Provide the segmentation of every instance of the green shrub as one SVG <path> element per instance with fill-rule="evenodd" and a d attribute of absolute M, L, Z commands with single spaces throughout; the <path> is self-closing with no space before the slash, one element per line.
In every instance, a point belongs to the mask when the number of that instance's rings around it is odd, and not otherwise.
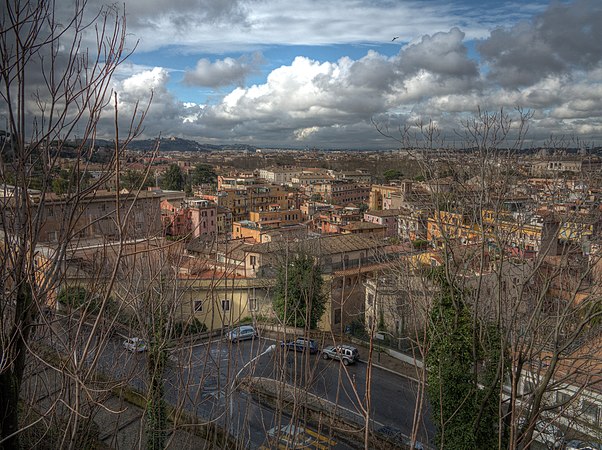
<path fill-rule="evenodd" d="M 427 248 L 428 244 L 428 241 L 426 240 L 418 239 L 413 241 L 412 240 L 412 244 L 415 249 L 423 249 Z"/>
<path fill-rule="evenodd" d="M 174 323 L 173 328 L 173 334 L 175 338 L 183 336 L 201 333 L 207 331 L 207 326 L 197 318 L 194 318 L 190 321 L 179 321 Z"/>
<path fill-rule="evenodd" d="M 86 306 L 90 297 L 89 292 L 84 287 L 78 286 L 69 286 L 62 289 L 57 297 L 57 301 L 62 304 L 72 308 L 78 308 L 82 306 Z"/>

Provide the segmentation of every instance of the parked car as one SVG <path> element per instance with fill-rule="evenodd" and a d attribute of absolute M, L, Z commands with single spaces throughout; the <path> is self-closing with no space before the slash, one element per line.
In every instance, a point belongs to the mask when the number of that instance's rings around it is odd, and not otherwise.
<path fill-rule="evenodd" d="M 313 340 L 301 337 L 287 342 L 281 342 L 281 347 L 286 348 L 290 350 L 300 351 L 302 352 L 308 350 L 310 354 L 314 354 L 318 352 L 318 347 L 317 343 Z"/>
<path fill-rule="evenodd" d="M 602 443 L 588 442 L 580 440 L 570 440 L 566 446 L 566 450 L 602 450 Z"/>
<path fill-rule="evenodd" d="M 564 441 L 564 434 L 557 426 L 539 419 L 536 423 L 533 435 L 533 439 L 545 445 L 549 449 L 558 449 L 563 447 Z M 525 419 L 521 418 L 519 422 L 519 427 L 522 428 L 525 426 Z"/>
<path fill-rule="evenodd" d="M 238 342 L 244 340 L 257 338 L 258 334 L 254 327 L 249 325 L 243 325 L 230 330 L 226 335 L 227 339 L 232 342 Z"/>
<path fill-rule="evenodd" d="M 329 346 L 325 347 L 322 351 L 322 355 L 323 359 L 336 359 L 342 361 L 344 365 L 348 365 L 354 363 L 359 360 L 359 351 L 355 347 L 348 345 L 338 345 L 336 346 Z"/>
<path fill-rule="evenodd" d="M 142 339 L 137 337 L 132 337 L 126 339 L 123 343 L 124 348 L 132 352 L 143 352 L 147 350 L 147 346 L 146 342 Z"/>

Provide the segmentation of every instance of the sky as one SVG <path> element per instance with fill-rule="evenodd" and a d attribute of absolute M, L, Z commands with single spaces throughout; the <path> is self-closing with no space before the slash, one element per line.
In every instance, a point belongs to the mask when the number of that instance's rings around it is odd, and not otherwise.
<path fill-rule="evenodd" d="M 397 148 L 400 128 L 415 134 L 419 123 L 433 122 L 448 142 L 462 140 L 463 124 L 475 117 L 478 111 L 504 111 L 516 118 L 516 107 L 532 114 L 525 146 L 543 145 L 550 139 L 578 140 L 586 145 L 602 145 L 602 0 L 553 1 L 533 0 L 497 1 L 371 0 L 125 0 L 128 37 L 126 49 L 136 49 L 115 74 L 113 83 L 122 113 L 132 112 L 136 101 L 145 101 L 152 90 L 153 100 L 144 124 L 143 137 L 174 136 L 215 144 L 244 143 L 261 147 L 326 148 Z M 377 128 L 390 130 L 391 137 L 382 135 Z M 88 0 L 90 9 L 101 4 L 95 0 Z M 99 136 L 111 131 L 100 129 Z"/>

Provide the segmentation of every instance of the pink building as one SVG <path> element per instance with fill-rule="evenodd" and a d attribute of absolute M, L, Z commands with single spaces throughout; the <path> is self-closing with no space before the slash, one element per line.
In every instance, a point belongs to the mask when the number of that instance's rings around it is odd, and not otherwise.
<path fill-rule="evenodd" d="M 164 199 L 161 203 L 162 220 L 165 234 L 171 236 L 187 236 L 193 238 L 217 234 L 218 223 L 217 212 L 217 205 L 206 200 L 192 200 L 181 206 L 177 206 Z"/>
<path fill-rule="evenodd" d="M 193 200 L 190 209 L 191 214 L 192 236 L 195 237 L 215 235 L 217 234 L 217 205 L 206 200 Z"/>
<path fill-rule="evenodd" d="M 375 224 L 382 225 L 386 226 L 385 236 L 395 236 L 398 234 L 397 227 L 397 218 L 400 214 L 400 210 L 390 210 L 373 210 L 364 212 L 364 221 Z"/>

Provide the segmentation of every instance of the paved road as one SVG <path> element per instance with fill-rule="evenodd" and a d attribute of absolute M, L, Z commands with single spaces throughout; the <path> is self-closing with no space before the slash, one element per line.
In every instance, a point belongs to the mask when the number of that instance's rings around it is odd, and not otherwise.
<path fill-rule="evenodd" d="M 312 355 L 283 350 L 278 345 L 276 351 L 257 358 L 270 345 L 275 344 L 273 340 L 263 339 L 232 344 L 222 340 L 211 342 L 178 352 L 182 360 L 195 363 L 183 366 L 182 373 L 188 373 L 191 378 L 217 381 L 209 375 L 219 373 L 219 383 L 214 384 L 216 389 L 228 390 L 228 380 L 232 380 L 234 375 L 240 372 L 240 376 L 250 375 L 275 378 L 299 387 L 307 387 L 309 391 L 316 394 L 360 415 L 366 389 L 367 365 L 360 363 L 346 367 L 337 361 L 321 359 L 319 355 Z M 416 401 L 416 384 L 410 380 L 373 366 L 371 389 L 372 397 L 372 416 L 376 426 L 385 425 L 394 427 L 410 435 Z M 434 428 L 428 419 L 424 424 L 420 439 L 424 441 L 432 439 Z"/>
<path fill-rule="evenodd" d="M 330 430 L 311 430 L 285 416 L 280 416 L 268 408 L 258 405 L 253 399 L 236 389 L 238 381 L 248 375 L 267 377 L 284 380 L 295 386 L 303 388 L 360 415 L 365 393 L 367 365 L 360 363 L 346 367 L 337 361 L 326 361 L 315 355 L 283 350 L 278 344 L 274 352 L 265 352 L 275 341 L 264 338 L 233 344 L 223 339 L 215 338 L 202 343 L 172 350 L 165 377 L 166 385 L 166 397 L 169 403 L 182 408 L 208 420 L 232 424 L 232 432 L 257 448 L 266 443 L 266 438 L 270 433 L 278 435 L 280 442 L 293 439 L 292 435 L 298 435 L 296 439 L 308 443 L 313 442 L 314 448 L 348 448 L 331 436 Z M 410 434 L 416 398 L 416 386 L 413 382 L 384 370 L 373 368 L 371 388 L 374 426 L 386 425 L 394 427 L 406 434 Z M 86 361 L 90 362 L 97 358 L 97 367 L 117 379 L 129 380 L 131 386 L 144 391 L 146 355 L 130 353 L 122 347 L 123 337 L 115 336 L 102 342 L 93 341 L 92 351 L 85 355 Z M 63 330 L 56 334 L 64 339 L 55 339 L 54 346 L 65 351 L 71 346 L 74 355 L 81 351 L 86 333 L 79 333 L 74 345 L 65 337 L 69 335 L 68 323 L 62 323 Z M 419 438 L 426 442 L 433 434 L 433 426 L 427 421 Z"/>

